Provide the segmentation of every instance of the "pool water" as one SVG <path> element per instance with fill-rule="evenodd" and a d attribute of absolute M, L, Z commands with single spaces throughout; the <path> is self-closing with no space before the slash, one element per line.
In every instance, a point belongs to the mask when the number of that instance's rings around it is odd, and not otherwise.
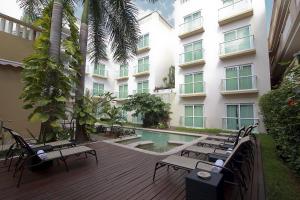
<path fill-rule="evenodd" d="M 124 144 L 124 145 L 133 143 L 141 141 L 151 141 L 155 144 L 149 145 L 145 145 L 137 146 L 136 148 L 157 152 L 159 152 L 159 153 L 168 151 L 173 148 L 182 145 L 180 144 L 169 144 L 168 141 L 173 141 L 190 142 L 200 137 L 195 136 L 187 135 L 184 135 L 172 133 L 161 132 L 144 130 L 137 130 L 136 133 L 142 137 L 138 138 L 117 142 L 120 144 Z"/>

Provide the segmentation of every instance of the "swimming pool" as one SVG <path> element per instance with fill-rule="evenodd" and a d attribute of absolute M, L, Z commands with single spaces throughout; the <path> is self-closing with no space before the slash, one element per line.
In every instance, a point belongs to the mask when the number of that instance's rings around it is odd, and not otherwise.
<path fill-rule="evenodd" d="M 155 152 L 159 153 L 168 151 L 174 148 L 193 141 L 199 138 L 199 136 L 180 134 L 173 133 L 167 132 L 152 131 L 146 130 L 137 130 L 136 132 L 138 136 L 139 137 L 129 139 L 123 138 L 125 139 L 115 142 L 119 144 L 131 146 L 137 148 Z M 136 145 L 137 146 L 133 146 L 131 145 Z"/>

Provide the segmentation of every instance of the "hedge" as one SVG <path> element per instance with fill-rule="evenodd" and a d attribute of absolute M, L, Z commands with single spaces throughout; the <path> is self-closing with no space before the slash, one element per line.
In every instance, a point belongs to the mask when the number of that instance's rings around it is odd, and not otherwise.
<path fill-rule="evenodd" d="M 260 98 L 259 104 L 264 118 L 264 122 L 268 133 L 274 138 L 278 155 L 296 171 L 300 174 L 300 69 L 299 65 L 295 65 L 286 75 L 283 80 L 280 86 L 276 89 L 271 91 Z"/>

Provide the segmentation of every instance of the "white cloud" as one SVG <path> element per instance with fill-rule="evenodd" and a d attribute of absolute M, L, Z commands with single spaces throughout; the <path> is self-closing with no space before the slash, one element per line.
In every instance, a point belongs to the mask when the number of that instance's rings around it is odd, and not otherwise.
<path fill-rule="evenodd" d="M 0 0 L 1 5 L 0 8 L 0 13 L 2 13 L 11 17 L 18 19 L 20 19 L 22 15 L 22 9 L 20 9 L 18 4 L 17 4 L 16 0 Z"/>

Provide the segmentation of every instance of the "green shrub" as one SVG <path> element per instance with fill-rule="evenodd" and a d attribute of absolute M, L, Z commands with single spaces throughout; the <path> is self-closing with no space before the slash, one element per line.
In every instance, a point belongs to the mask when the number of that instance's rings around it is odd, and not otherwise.
<path fill-rule="evenodd" d="M 288 163 L 294 169 L 300 174 L 300 105 L 300 69 L 298 64 L 288 72 L 284 78 L 282 84 L 277 89 L 273 90 L 266 94 L 261 97 L 259 104 L 264 118 L 264 122 L 268 132 L 271 134 L 275 141 L 277 151 L 280 157 Z"/>
<path fill-rule="evenodd" d="M 170 104 L 165 103 L 161 98 L 151 94 L 147 93 L 139 93 L 141 94 L 136 94 L 132 96 L 130 96 L 130 100 L 126 102 L 123 106 L 123 109 L 127 111 L 134 111 L 134 112 L 133 116 L 137 117 L 138 115 L 142 115 L 143 125 L 145 127 L 156 127 L 160 124 L 158 123 L 164 124 L 166 127 L 170 119 L 169 117 L 170 111 Z"/>

